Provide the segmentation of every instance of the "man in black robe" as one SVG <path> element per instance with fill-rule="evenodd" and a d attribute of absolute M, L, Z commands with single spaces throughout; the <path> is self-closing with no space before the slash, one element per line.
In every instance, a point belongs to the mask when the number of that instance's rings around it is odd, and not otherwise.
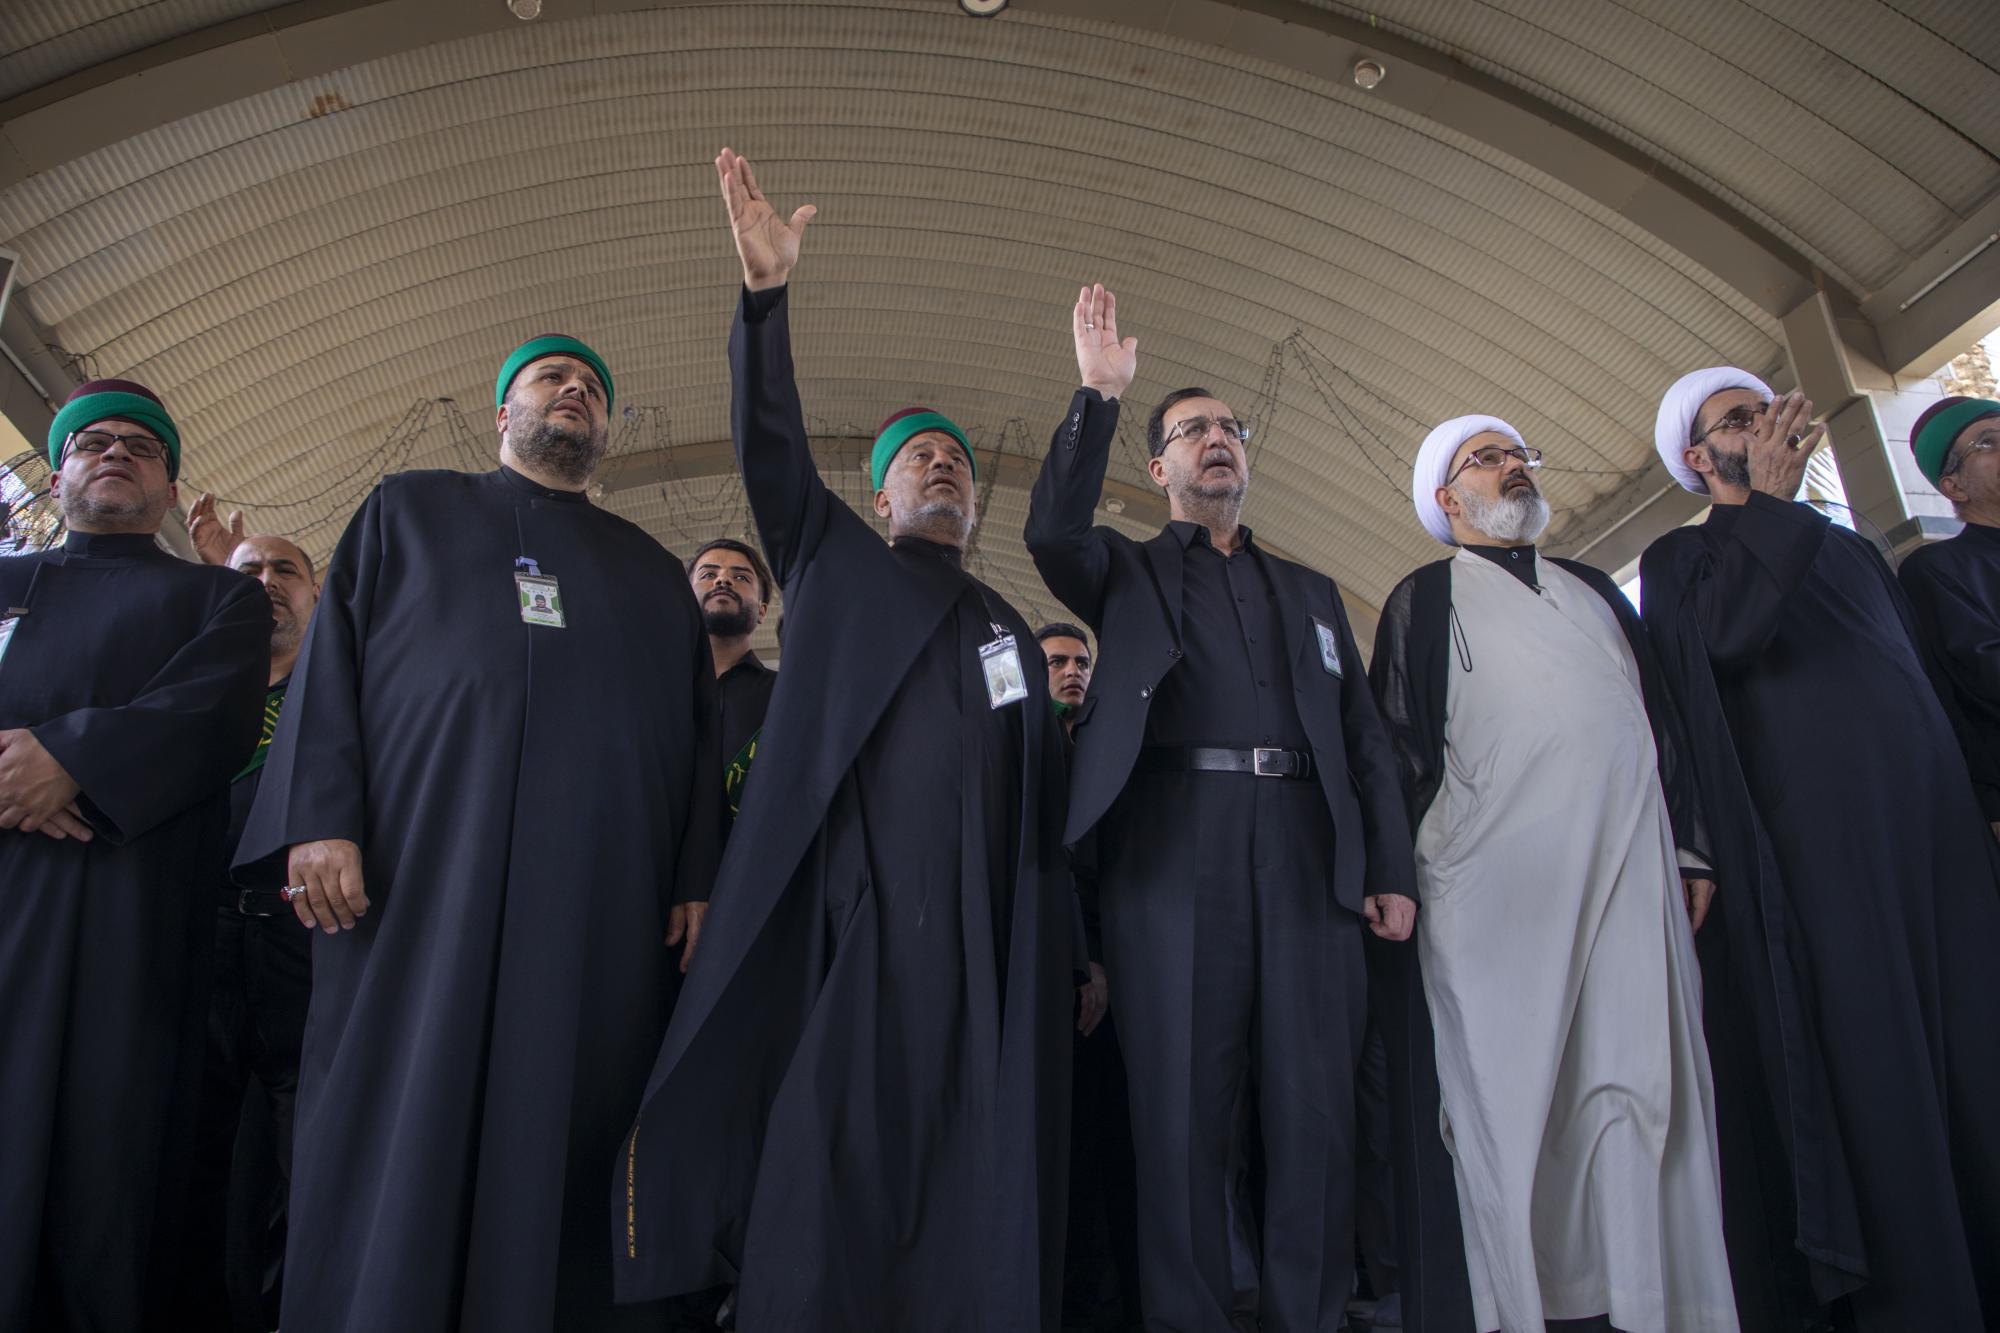
<path fill-rule="evenodd" d="M 1085 843 L 1072 856 L 1091 979 L 1080 991 L 1074 1051 L 1071 1109 L 1072 1135 L 1063 1312 L 1065 1330 L 1137 1329 L 1140 1321 L 1136 1241 L 1136 1184 L 1126 1082 L 1114 1024 L 1108 1013 L 1108 985 L 1103 966 L 1093 847 Z M 1094 663 L 1087 630 L 1066 622 L 1049 622 L 1035 632 L 1046 661 L 1050 702 L 1063 723 L 1067 754 L 1071 727 L 1088 691 Z"/>
<path fill-rule="evenodd" d="M 601 1186 L 671 1009 L 681 958 L 697 934 L 721 835 L 712 671 L 700 614 L 679 561 L 635 525 L 590 504 L 584 492 L 606 448 L 613 385 L 601 358 L 577 340 L 550 334 L 517 348 L 495 382 L 501 465 L 491 473 L 418 472 L 386 477 L 357 512 L 333 555 L 235 863 L 242 872 L 284 848 L 299 921 L 318 928 L 299 1100 L 282 1320 L 289 1332 L 587 1330 L 658 1326 L 663 1311 L 614 1310 Z"/>
<path fill-rule="evenodd" d="M 811 208 L 780 220 L 742 159 L 726 148 L 716 161 L 745 276 L 731 343 L 733 430 L 750 507 L 788 610 L 785 666 L 720 876 L 711 917 L 614 1180 L 620 1299 L 645 1299 L 734 1280 L 740 1327 L 760 1333 L 911 1333 L 950 1329 L 1049 1330 L 1059 1307 L 1075 943 L 1073 896 L 1059 838 L 1064 785 L 1060 732 L 1038 689 L 1043 660 L 1019 614 L 962 568 L 962 548 L 976 518 L 973 457 L 958 428 L 936 412 L 898 413 L 873 450 L 876 516 L 888 520 L 889 544 L 822 483 L 812 460 L 790 357 L 787 282 Z"/>
<path fill-rule="evenodd" d="M 207 1040 L 183 1236 L 186 1253 L 175 1318 L 184 1327 L 258 1333 L 278 1326 L 288 1188 L 299 1068 L 310 990 L 311 934 L 301 930 L 285 895 L 285 865 L 275 856 L 258 866 L 253 888 L 233 883 L 226 874 L 247 821 L 296 660 L 319 595 L 314 566 L 302 548 L 282 536 L 243 533 L 240 514 L 225 528 L 205 494 L 189 514 L 189 534 L 201 558 L 257 578 L 270 601 L 274 622 L 261 732 L 256 749 L 229 785 L 229 816 L 215 901 L 214 976 L 210 989 Z"/>
<path fill-rule="evenodd" d="M 1897 574 L 1911 606 L 1919 640 L 1945 682 L 1944 688 L 1985 817 L 2000 836 L 2000 400 L 1948 396 L 1921 414 L 1911 431 L 1911 445 L 1921 471 L 1951 503 L 1965 526 L 1957 536 L 1918 548 L 1903 559 Z"/>
<path fill-rule="evenodd" d="M 744 788 L 755 759 L 759 736 L 777 683 L 777 673 L 764 665 L 750 646 L 750 639 L 768 612 L 774 581 L 762 556 L 750 544 L 727 537 L 714 539 L 696 551 L 689 564 L 691 586 L 701 606 L 717 679 L 720 749 L 724 762 L 725 801 L 731 821 L 739 813 Z"/>
<path fill-rule="evenodd" d="M 170 1290 L 183 1258 L 176 1229 L 203 1049 L 214 885 L 219 880 L 229 781 L 254 748 L 272 623 L 269 601 L 249 578 L 168 555 L 155 540 L 180 468 L 180 435 L 153 393 L 123 380 L 84 384 L 56 416 L 48 437 L 51 485 L 69 531 L 61 547 L 0 562 L 0 1064 L 0 1329 L 171 1330 Z"/>
<path fill-rule="evenodd" d="M 1655 444 L 1675 479 L 1714 503 L 1706 521 L 1659 538 L 1641 559 L 1643 615 L 1686 725 L 1720 886 L 1702 940 L 1706 1024 L 1716 1083 L 1726 1234 L 1744 1329 L 1795 1328 L 1839 1301 L 1838 1318 L 1860 1331 L 2000 1328 L 2000 1126 L 2000 1063 L 1992 1055 L 2000 1020 L 2000 898 L 1994 841 L 1980 813 L 1958 743 L 1912 639 L 1906 606 L 1886 565 L 1868 542 L 1793 499 L 1822 428 L 1810 426 L 1812 404 L 1732 367 L 1685 375 L 1664 398 Z"/>
<path fill-rule="evenodd" d="M 1072 317 L 1081 381 L 1033 491 L 1025 542 L 1050 589 L 1096 631 L 1104 659 L 1076 721 L 1072 793 L 1065 838 L 1073 845 L 1097 829 L 1100 903 L 1109 983 L 1129 1080 L 1138 1173 L 1142 1301 L 1147 1329 L 1216 1333 L 1249 1316 L 1271 1329 L 1332 1331 L 1341 1324 L 1353 1277 L 1356 1153 L 1354 1078 L 1366 1019 L 1363 918 L 1380 934 L 1406 939 L 1416 917 L 1414 870 L 1394 762 L 1333 580 L 1262 550 L 1238 520 L 1249 477 L 1244 426 L 1205 389 L 1178 390 L 1156 407 L 1147 424 L 1151 478 L 1167 492 L 1172 521 L 1144 544 L 1094 523 L 1122 395 L 1136 372 L 1136 342 L 1118 339 L 1114 300 L 1102 287 L 1082 289 Z M 1261 1217 L 1246 1215 L 1239 1172 L 1262 1163 Z"/>

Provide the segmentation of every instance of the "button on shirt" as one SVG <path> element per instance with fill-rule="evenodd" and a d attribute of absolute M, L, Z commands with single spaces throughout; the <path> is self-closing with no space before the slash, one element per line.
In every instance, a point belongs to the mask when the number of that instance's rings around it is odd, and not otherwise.
<path fill-rule="evenodd" d="M 747 652 L 739 662 L 718 679 L 718 688 L 722 758 L 726 766 L 734 759 L 749 740 L 763 725 L 777 680 L 777 673 L 765 667 L 753 652 Z"/>
<path fill-rule="evenodd" d="M 1508 571 L 1530 588 L 1540 591 L 1537 579 L 1536 550 L 1533 546 L 1506 547 L 1482 545 L 1467 545 L 1464 549 L 1487 560 Z"/>
<path fill-rule="evenodd" d="M 1149 708 L 1146 739 L 1149 744 L 1177 746 L 1272 747 L 1304 751 L 1310 748 L 1298 715 L 1291 667 L 1296 645 L 1287 644 L 1274 586 L 1249 529 L 1240 527 L 1236 551 L 1227 557 L 1215 550 L 1204 525 L 1174 520 L 1167 527 L 1184 549 L 1182 592 L 1182 660 L 1166 673 Z"/>

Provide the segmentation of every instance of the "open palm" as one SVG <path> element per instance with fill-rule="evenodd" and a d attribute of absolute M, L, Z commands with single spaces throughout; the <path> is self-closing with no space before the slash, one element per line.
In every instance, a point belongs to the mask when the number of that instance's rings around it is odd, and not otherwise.
<path fill-rule="evenodd" d="M 736 246 L 743 265 L 745 286 L 755 292 L 784 284 L 798 259 L 802 234 L 817 211 L 814 205 L 805 205 L 796 210 L 788 223 L 780 219 L 760 189 L 749 161 L 725 146 L 715 160 Z"/>

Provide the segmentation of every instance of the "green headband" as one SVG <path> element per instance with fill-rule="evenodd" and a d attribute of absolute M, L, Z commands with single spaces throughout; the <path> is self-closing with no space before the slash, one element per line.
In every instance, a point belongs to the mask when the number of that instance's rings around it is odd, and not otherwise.
<path fill-rule="evenodd" d="M 181 460 L 181 440 L 176 426 L 161 404 L 136 394 L 115 391 L 80 395 L 67 403 L 55 415 L 48 433 L 48 457 L 52 469 L 60 469 L 63 446 L 72 434 L 95 422 L 114 419 L 129 421 L 152 430 L 167 447 L 167 469 L 169 482 L 177 481 Z"/>
<path fill-rule="evenodd" d="M 599 377 L 605 391 L 607 414 L 613 401 L 613 381 L 605 363 L 595 351 L 581 341 L 569 336 L 551 334 L 534 338 L 518 347 L 505 361 L 496 380 L 496 408 L 502 406 L 517 374 L 526 366 L 542 358 L 557 355 L 568 355 L 580 359 L 592 368 Z"/>
<path fill-rule="evenodd" d="M 1938 412 L 1928 420 L 1911 446 L 1920 470 L 1935 488 L 1939 485 L 1950 449 L 1960 432 L 1969 424 L 1984 417 L 2000 414 L 2000 401 L 1989 399 L 1968 399 Z"/>
<path fill-rule="evenodd" d="M 889 423 L 877 437 L 871 455 L 873 489 L 882 490 L 889 466 L 899 451 L 910 439 L 919 434 L 934 431 L 946 433 L 956 440 L 965 451 L 973 479 L 976 483 L 976 461 L 972 447 L 958 426 L 941 414 L 929 410 L 900 416 Z"/>

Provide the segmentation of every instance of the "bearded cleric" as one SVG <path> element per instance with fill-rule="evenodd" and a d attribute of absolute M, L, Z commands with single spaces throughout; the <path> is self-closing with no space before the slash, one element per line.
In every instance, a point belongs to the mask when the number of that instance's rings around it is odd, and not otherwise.
<path fill-rule="evenodd" d="M 489 473 L 417 472 L 387 477 L 361 507 L 332 557 L 236 861 L 240 869 L 284 848 L 300 920 L 317 927 L 313 999 L 302 1059 L 283 1323 L 288 1330 L 595 1330 L 644 1326 L 645 1310 L 614 1311 L 601 1184 L 667 1023 L 684 942 L 698 931 L 722 829 L 711 664 L 701 616 L 677 559 L 636 526 L 591 504 L 584 493 L 606 450 L 613 385 L 603 359 L 574 338 L 543 336 L 514 351 L 495 383 L 500 466 Z"/>
<path fill-rule="evenodd" d="M 1437 426 L 1419 449 L 1410 491 L 1419 522 L 1455 555 L 1409 574 L 1384 602 L 1370 674 L 1401 765 L 1423 901 L 1414 946 L 1381 943 L 1370 963 L 1389 1060 L 1405 1322 L 1412 1330 L 1541 1328 L 1546 1322 L 1606 1318 L 1618 1330 L 1733 1333 L 1737 1325 L 1721 1231 L 1711 1077 L 1704 1045 L 1694 935 L 1712 895 L 1683 736 L 1637 613 L 1602 571 L 1536 550 L 1551 510 L 1535 479 L 1543 457 L 1506 421 L 1468 415 Z"/>
<path fill-rule="evenodd" d="M 159 1326 L 176 1270 L 172 1218 L 184 1175 L 202 1059 L 214 883 L 221 876 L 230 780 L 255 749 L 272 626 L 270 602 L 249 577 L 173 558 L 155 540 L 179 475 L 182 439 L 168 411 L 147 388 L 119 380 L 84 384 L 56 416 L 48 435 L 51 487 L 69 532 L 59 548 L 0 560 L 0 887 L 6 906 L 0 944 L 0 1327 L 138 1329 Z"/>

